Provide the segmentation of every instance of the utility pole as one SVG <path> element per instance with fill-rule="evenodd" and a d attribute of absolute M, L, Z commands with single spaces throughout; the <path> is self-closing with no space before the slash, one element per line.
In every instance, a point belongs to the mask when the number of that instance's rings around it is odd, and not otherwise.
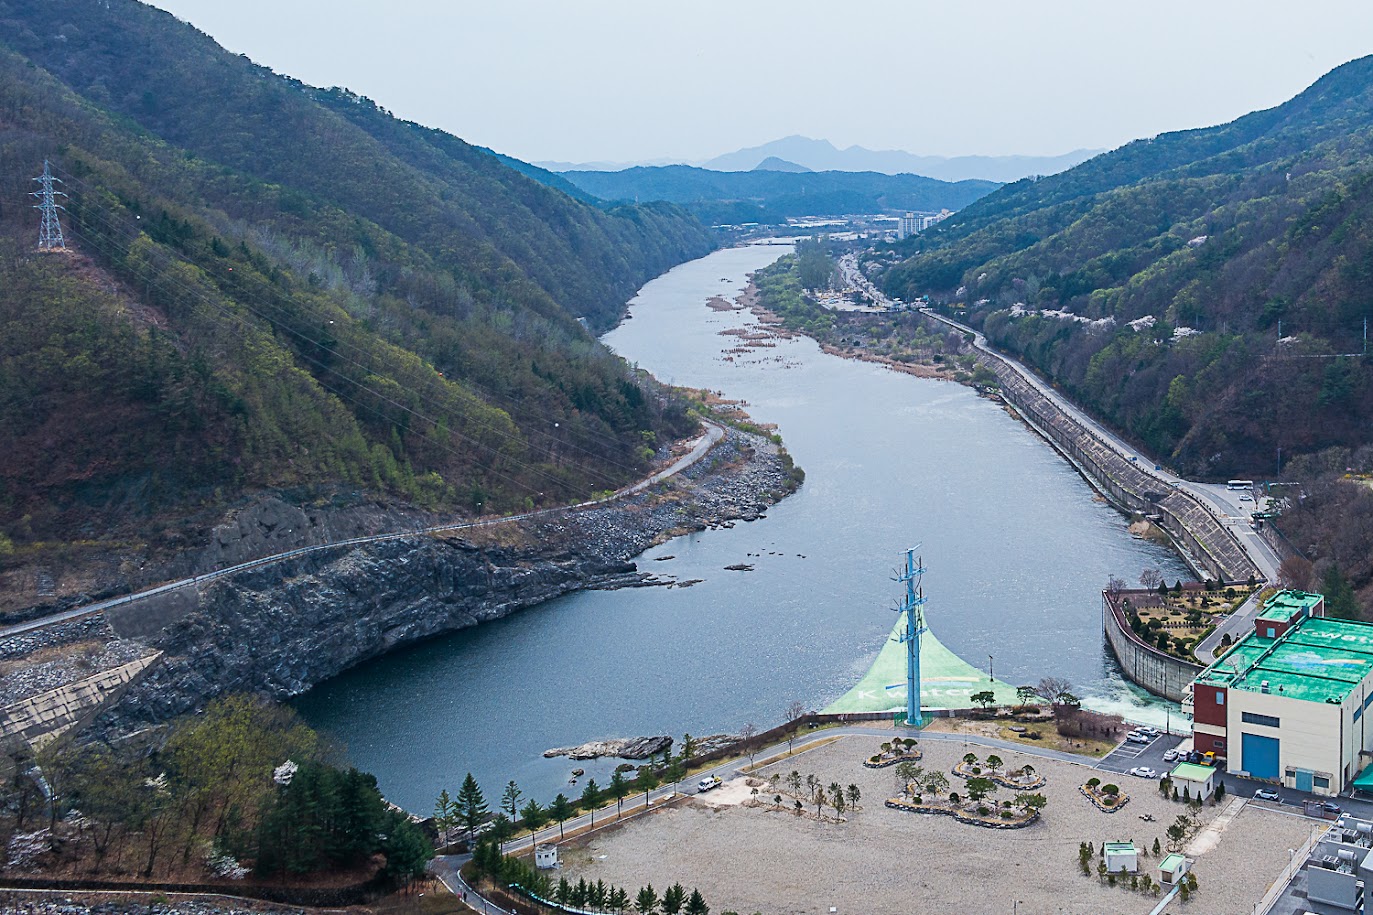
<path fill-rule="evenodd" d="M 40 190 L 29 194 L 41 200 L 32 208 L 39 209 L 42 215 L 38 245 L 38 251 L 67 250 L 57 211 L 66 209 L 55 202 L 57 196 L 67 197 L 66 193 L 54 190 L 53 183 L 64 183 L 51 174 L 49 161 L 45 159 L 42 175 L 31 180 L 40 183 Z"/>
<path fill-rule="evenodd" d="M 927 631 L 924 621 L 922 608 L 926 602 L 920 582 L 925 571 L 922 561 L 914 555 L 917 547 L 906 550 L 906 569 L 896 578 L 905 584 L 905 595 L 898 612 L 905 613 L 906 627 L 897 640 L 906 646 L 907 656 L 907 704 L 906 723 L 908 727 L 920 728 L 923 724 L 920 697 L 921 689 L 920 666 L 921 635 Z"/>

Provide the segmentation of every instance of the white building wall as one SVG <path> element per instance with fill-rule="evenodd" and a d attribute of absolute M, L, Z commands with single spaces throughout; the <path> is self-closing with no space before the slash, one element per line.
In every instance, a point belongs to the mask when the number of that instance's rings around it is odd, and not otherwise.
<path fill-rule="evenodd" d="M 1232 772 L 1249 771 L 1243 760 L 1243 734 L 1247 733 L 1279 739 L 1279 774 L 1289 768 L 1301 768 L 1319 772 L 1341 773 L 1342 767 L 1342 741 L 1341 720 L 1345 712 L 1344 707 L 1289 698 L 1275 693 L 1266 694 L 1230 689 L 1227 698 L 1228 709 L 1227 716 L 1228 767 Z M 1279 718 L 1279 724 L 1277 728 L 1242 722 L 1244 712 Z"/>

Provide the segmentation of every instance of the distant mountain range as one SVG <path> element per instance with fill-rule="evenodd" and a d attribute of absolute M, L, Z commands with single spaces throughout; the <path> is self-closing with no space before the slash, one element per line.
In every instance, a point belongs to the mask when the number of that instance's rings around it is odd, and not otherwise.
<path fill-rule="evenodd" d="M 715 171 L 736 172 L 753 170 L 874 172 L 891 175 L 912 174 L 948 181 L 978 179 L 1006 183 L 1030 176 L 1055 174 L 1089 159 L 1103 151 L 1082 149 L 1056 156 L 923 156 L 900 150 L 872 150 L 856 145 L 841 150 L 826 140 L 793 135 L 758 146 L 727 153 L 702 162 L 665 159 L 636 162 L 601 162 L 579 163 L 548 161 L 534 164 L 551 172 L 588 171 L 621 171 L 632 167 L 688 164 Z M 774 160 L 781 164 L 764 165 Z"/>
<path fill-rule="evenodd" d="M 915 174 L 947 181 L 974 179 L 1008 182 L 1029 176 L 1054 174 L 1076 165 L 1098 154 L 1103 150 L 1077 150 L 1058 156 L 962 156 L 958 157 L 922 156 L 899 150 L 871 150 L 855 145 L 841 150 L 827 140 L 794 135 L 761 145 L 721 155 L 702 163 L 703 168 L 720 171 L 739 171 L 753 169 L 766 159 L 777 158 L 816 171 L 863 171 L 890 174 Z"/>
<path fill-rule="evenodd" d="M 662 201 L 679 204 L 709 224 L 780 223 L 790 217 L 960 209 L 999 187 L 995 182 L 975 180 L 948 182 L 917 175 L 889 175 L 872 172 L 812 172 L 794 163 L 774 158 L 749 171 L 721 172 L 683 165 L 632 168 L 620 171 L 570 171 L 557 176 L 583 192 L 605 201 L 643 202 Z"/>

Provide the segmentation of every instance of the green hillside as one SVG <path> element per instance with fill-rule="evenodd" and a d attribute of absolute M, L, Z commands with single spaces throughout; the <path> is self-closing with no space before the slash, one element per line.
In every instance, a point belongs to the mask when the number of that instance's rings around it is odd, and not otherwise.
<path fill-rule="evenodd" d="M 1373 312 L 1373 57 L 1339 67 L 1289 103 L 1213 128 L 1185 131 L 1137 141 L 1055 176 L 1009 184 L 896 250 L 901 258 L 884 276 L 886 290 L 904 298 L 930 293 L 982 329 L 995 344 L 1026 358 L 1086 406 L 1183 471 L 1208 476 L 1273 477 L 1279 447 L 1285 455 L 1369 442 L 1373 415 L 1373 368 L 1363 353 L 1363 319 Z"/>
<path fill-rule="evenodd" d="M 167 14 L 129 0 L 0 0 L 0 530 L 16 554 L 161 530 L 147 521 L 214 511 L 257 489 L 343 487 L 444 510 L 487 511 L 558 502 L 622 483 L 643 471 L 656 443 L 691 430 L 685 409 L 600 346 L 582 325 L 609 327 L 642 282 L 713 245 L 704 226 L 669 204 L 603 209 L 572 199 L 450 135 L 400 120 L 348 91 L 314 89 L 256 66 Z M 70 255 L 35 255 L 36 218 L 27 195 L 46 157 L 65 184 Z"/>
<path fill-rule="evenodd" d="M 616 172 L 572 171 L 559 175 L 588 193 L 605 200 L 661 200 L 680 204 L 711 224 L 754 222 L 770 224 L 782 223 L 789 217 L 958 209 L 999 187 L 995 182 L 976 180 L 948 182 L 916 175 L 889 175 L 872 172 L 804 172 L 761 169 L 743 172 L 721 172 L 681 165 L 658 167 L 636 167 Z"/>

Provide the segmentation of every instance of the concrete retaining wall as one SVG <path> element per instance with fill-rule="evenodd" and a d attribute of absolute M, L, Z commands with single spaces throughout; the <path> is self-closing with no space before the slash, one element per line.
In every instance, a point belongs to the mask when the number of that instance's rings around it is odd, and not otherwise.
<path fill-rule="evenodd" d="M 1190 663 L 1164 653 L 1140 640 L 1130 628 L 1123 613 L 1111 605 L 1107 596 L 1103 593 L 1103 629 L 1106 640 L 1127 678 L 1152 693 L 1174 701 L 1181 701 L 1186 688 L 1203 669 L 1200 665 Z"/>
<path fill-rule="evenodd" d="M 1157 524 L 1173 538 L 1200 574 L 1228 582 L 1245 581 L 1260 574 L 1236 539 L 1192 494 L 1169 486 L 1108 446 L 1046 396 L 1008 363 L 996 358 L 991 363 L 1000 380 L 1003 397 L 1112 502 L 1124 510 L 1158 516 Z"/>

